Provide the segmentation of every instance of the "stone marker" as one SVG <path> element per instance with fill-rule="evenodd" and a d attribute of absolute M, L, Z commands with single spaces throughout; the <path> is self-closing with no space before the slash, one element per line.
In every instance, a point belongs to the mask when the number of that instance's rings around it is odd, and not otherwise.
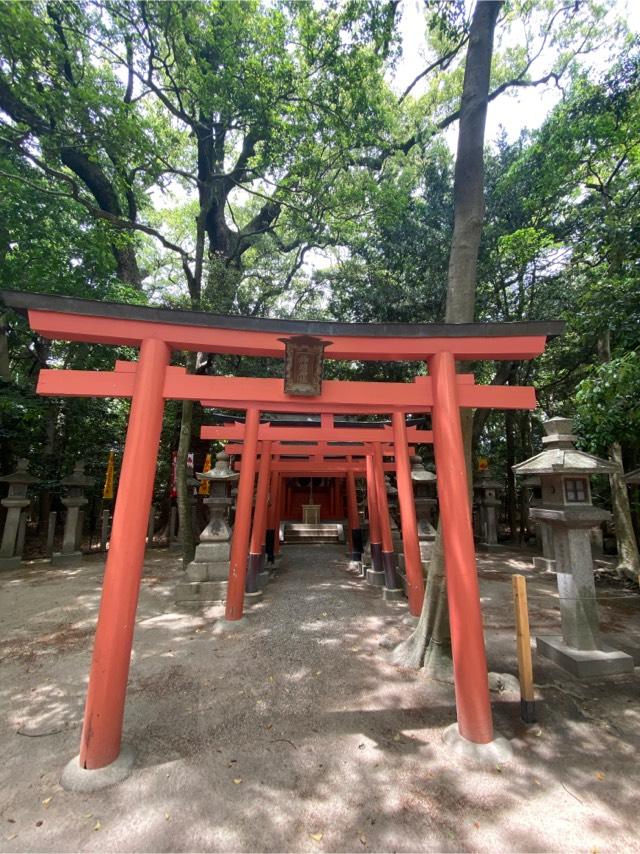
<path fill-rule="evenodd" d="M 499 481 L 493 479 L 488 468 L 477 473 L 474 485 L 479 517 L 479 544 L 490 549 L 498 545 L 497 524 L 497 516 L 496 509 L 501 505 L 498 496 L 498 491 L 503 487 Z"/>
<path fill-rule="evenodd" d="M 436 475 L 432 472 L 426 469 L 420 457 L 416 455 L 411 457 L 411 477 L 414 488 L 416 514 L 421 560 L 425 569 L 430 559 L 436 535 L 434 524 L 437 505 L 437 499 L 435 495 Z"/>
<path fill-rule="evenodd" d="M 209 511 L 209 522 L 200 535 L 194 559 L 186 568 L 186 575 L 188 580 L 177 585 L 176 602 L 200 602 L 221 601 L 225 599 L 227 591 L 232 530 L 226 519 L 228 509 L 232 501 L 229 492 L 229 485 L 237 481 L 240 475 L 229 468 L 229 456 L 222 452 L 216 455 L 216 462 L 213 468 L 206 472 L 197 474 L 197 479 L 209 481 L 211 485 L 210 495 L 203 500 Z"/>
<path fill-rule="evenodd" d="M 95 479 L 84 474 L 85 462 L 77 461 L 71 474 L 59 481 L 67 494 L 60 500 L 67 509 L 64 526 L 62 551 L 52 555 L 52 563 L 55 565 L 71 563 L 79 563 L 82 559 L 82 553 L 80 549 L 83 517 L 82 508 L 88 504 L 88 499 L 84 497 L 84 489 L 93 486 Z"/>
<path fill-rule="evenodd" d="M 9 483 L 8 495 L 1 502 L 7 512 L 0 549 L 0 569 L 15 569 L 20 565 L 24 544 L 24 533 L 26 529 L 26 516 L 23 511 L 30 505 L 30 500 L 27 496 L 27 491 L 29 486 L 39 482 L 36 478 L 28 473 L 28 461 L 24 459 L 19 459 L 14 473 L 0 477 L 0 482 Z"/>
<path fill-rule="evenodd" d="M 613 648 L 602 640 L 599 629 L 589 529 L 610 518 L 611 514 L 592 505 L 589 476 L 598 473 L 608 474 L 617 469 L 615 464 L 579 451 L 575 447 L 571 419 L 553 417 L 543 425 L 547 434 L 542 440 L 546 448 L 542 453 L 513 467 L 515 474 L 539 476 L 542 486 L 542 499 L 539 506 L 530 508 L 530 517 L 549 526 L 553 543 L 561 614 L 562 636 L 537 637 L 537 650 L 579 678 L 633 671 L 634 662 L 631 656 Z"/>

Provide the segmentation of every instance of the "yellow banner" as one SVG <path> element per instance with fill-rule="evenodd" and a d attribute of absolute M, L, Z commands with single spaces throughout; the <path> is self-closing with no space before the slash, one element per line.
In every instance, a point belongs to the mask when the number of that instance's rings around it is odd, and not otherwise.
<path fill-rule="evenodd" d="M 113 499 L 114 481 L 114 452 L 110 450 L 106 472 L 103 493 L 103 499 L 111 500 Z"/>
<path fill-rule="evenodd" d="M 200 484 L 198 494 L 203 495 L 210 495 L 210 482 L 203 480 Z M 207 454 L 205 460 L 203 467 L 203 473 L 208 472 L 211 468 L 211 454 Z"/>

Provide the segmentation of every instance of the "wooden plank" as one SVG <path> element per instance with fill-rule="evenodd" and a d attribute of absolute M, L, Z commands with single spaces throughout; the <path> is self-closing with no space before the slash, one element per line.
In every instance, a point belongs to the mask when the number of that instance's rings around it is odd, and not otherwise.
<path fill-rule="evenodd" d="M 512 585 L 515 615 L 518 662 L 521 697 L 521 718 L 528 723 L 532 723 L 536 721 L 531 648 L 526 582 L 524 575 L 514 574 L 512 578 Z"/>

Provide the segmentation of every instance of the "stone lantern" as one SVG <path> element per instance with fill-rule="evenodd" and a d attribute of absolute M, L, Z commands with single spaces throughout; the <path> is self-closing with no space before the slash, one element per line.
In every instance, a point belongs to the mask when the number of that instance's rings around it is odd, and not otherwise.
<path fill-rule="evenodd" d="M 84 474 L 85 462 L 77 461 L 71 474 L 63 478 L 60 483 L 66 493 L 60 501 L 67 510 L 64 524 L 62 552 L 52 554 L 52 564 L 79 563 L 82 559 L 81 544 L 83 517 L 82 509 L 88 504 L 88 499 L 84 495 L 84 490 L 94 485 L 95 479 Z"/>
<path fill-rule="evenodd" d="M 614 649 L 602 641 L 599 630 L 589 529 L 610 518 L 611 513 L 592 506 L 589 477 L 595 474 L 610 474 L 618 469 L 615 464 L 576 450 L 571 419 L 555 417 L 544 424 L 546 435 L 542 441 L 546 448 L 539 455 L 512 467 L 516 475 L 539 476 L 542 489 L 541 505 L 530 508 L 530 519 L 549 525 L 556 567 L 562 630 L 562 636 L 537 637 L 537 650 L 578 677 L 614 674 L 633 670 L 633 658 L 625 653 Z"/>
<path fill-rule="evenodd" d="M 411 456 L 411 477 L 414 488 L 414 500 L 416 512 L 418 534 L 422 564 L 428 564 L 431 554 L 436 535 L 434 514 L 437 507 L 437 499 L 435 494 L 436 476 L 433 472 L 427 470 L 419 456 Z"/>
<path fill-rule="evenodd" d="M 478 536 L 481 545 L 490 547 L 498 545 L 497 526 L 497 509 L 501 504 L 498 494 L 502 487 L 502 483 L 492 478 L 488 467 L 478 471 L 474 485 L 474 490 L 477 496 L 478 518 Z"/>
<path fill-rule="evenodd" d="M 392 484 L 388 474 L 384 478 L 389 511 L 389 516 L 394 552 L 399 556 L 403 551 L 402 535 L 397 523 L 396 518 L 398 514 L 398 489 Z"/>
<path fill-rule="evenodd" d="M 221 601 L 225 599 L 227 590 L 232 530 L 227 520 L 228 509 L 232 502 L 229 486 L 239 480 L 239 474 L 232 471 L 229 465 L 229 456 L 221 451 L 216 457 L 216 462 L 213 468 L 204 473 L 197 473 L 197 481 L 207 481 L 210 485 L 210 494 L 203 501 L 209 512 L 209 521 L 200 535 L 194 559 L 186 568 L 186 575 L 188 580 L 177 585 L 176 602 L 190 602 Z"/>
<path fill-rule="evenodd" d="M 0 482 L 4 482 L 9 484 L 7 496 L 0 503 L 6 508 L 7 512 L 0 549 L 0 569 L 14 569 L 18 567 L 22 558 L 26 517 L 23 512 L 25 508 L 29 506 L 30 500 L 27 496 L 27 491 L 29 486 L 39 482 L 36 478 L 28 473 L 28 461 L 24 459 L 19 459 L 14 473 L 0 477 Z"/>

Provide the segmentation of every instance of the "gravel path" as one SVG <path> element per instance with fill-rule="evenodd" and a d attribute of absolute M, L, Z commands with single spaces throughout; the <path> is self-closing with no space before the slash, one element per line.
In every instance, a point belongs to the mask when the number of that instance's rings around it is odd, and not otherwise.
<path fill-rule="evenodd" d="M 37 564 L 3 575 L 0 654 L 1 752 L 0 851 L 552 851 L 639 850 L 636 819 L 640 728 L 637 674 L 589 684 L 578 682 L 551 664 L 535 660 L 536 682 L 542 684 L 538 726 L 520 724 L 518 695 L 493 696 L 496 728 L 514 742 L 514 759 L 502 768 L 472 769 L 454 765 L 441 742 L 441 729 L 455 719 L 453 689 L 387 663 L 384 644 L 407 636 L 404 604 L 382 602 L 378 593 L 349 572 L 340 547 L 286 547 L 284 564 L 239 632 L 220 632 L 221 607 L 192 610 L 177 607 L 172 599 L 180 560 L 159 550 L 147 554 L 125 721 L 125 740 L 138 751 L 135 772 L 120 786 L 87 796 L 64 792 L 57 783 L 62 766 L 77 751 L 102 566 L 98 557 L 68 571 Z M 489 661 L 499 671 L 516 673 L 509 574 L 519 569 L 531 574 L 532 627 L 552 631 L 558 623 L 552 578 L 532 575 L 525 558 L 507 553 L 480 561 Z M 607 606 L 607 622 L 633 640 L 639 608 L 637 596 Z"/>

